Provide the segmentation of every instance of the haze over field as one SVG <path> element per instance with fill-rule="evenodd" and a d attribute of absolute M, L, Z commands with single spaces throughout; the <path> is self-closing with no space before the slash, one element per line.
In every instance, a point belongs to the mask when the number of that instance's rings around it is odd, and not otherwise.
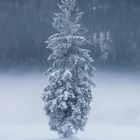
<path fill-rule="evenodd" d="M 64 0 L 0 0 L 0 140 L 57 140 L 59 135 L 65 137 L 73 136 L 74 133 L 78 131 L 76 138 L 70 138 L 74 140 L 140 140 L 140 61 L 140 0 Z M 89 103 L 91 106 L 91 110 L 88 122 L 83 133 L 79 132 L 85 125 L 90 108 Z M 46 71 L 49 77 L 45 77 L 41 71 Z M 95 90 L 89 86 L 96 84 Z M 96 75 L 92 82 L 91 76 Z M 91 91 L 93 91 L 93 101 L 92 101 Z M 42 92 L 45 87 L 45 93 Z M 53 132 L 48 128 L 52 128 Z M 93 70 L 97 68 L 96 72 Z M 48 116 L 45 115 L 45 111 Z"/>
<path fill-rule="evenodd" d="M 89 117 L 89 120 L 84 133 L 80 133 L 77 135 L 79 139 L 104 140 L 140 140 L 140 133 L 139 135 L 140 128 L 140 101 L 139 103 L 140 95 L 140 75 L 138 74 L 123 73 L 113 72 L 98 72 L 97 70 L 95 80 L 97 86 L 93 93 L 93 97 L 94 99 L 91 106 L 92 110 Z M 8 74 L 1 74 L 0 77 L 0 139 L 5 140 L 47 140 L 53 138 L 57 138 L 57 134 L 49 130 L 48 122 L 48 118 L 44 115 L 43 106 L 41 99 L 42 90 L 46 86 L 47 82 L 47 78 L 40 73 L 36 73 L 32 74 L 28 73 L 29 74 L 20 74 L 16 75 Z"/>

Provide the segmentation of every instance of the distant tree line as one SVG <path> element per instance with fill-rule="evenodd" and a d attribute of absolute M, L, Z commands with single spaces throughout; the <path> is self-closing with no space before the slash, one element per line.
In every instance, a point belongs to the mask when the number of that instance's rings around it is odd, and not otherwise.
<path fill-rule="evenodd" d="M 98 35 L 101 31 L 105 33 L 110 32 L 111 36 L 111 42 L 107 45 L 111 45 L 108 54 L 108 58 L 106 58 L 106 65 L 112 65 L 122 67 L 133 67 L 138 68 L 140 65 L 140 61 L 139 63 L 140 57 L 140 38 L 139 40 L 140 32 L 140 25 L 139 27 L 140 21 L 139 17 L 140 15 L 140 1 L 138 0 L 98 0 L 94 0 L 94 6 L 93 8 L 94 12 L 93 19 L 94 19 L 92 23 L 94 27 L 92 32 L 96 32 Z M 95 51 L 96 53 L 98 49 L 98 59 L 100 62 L 100 47 L 96 47 Z"/>
<path fill-rule="evenodd" d="M 81 11 L 85 11 L 82 21 L 82 25 L 89 29 L 87 36 L 92 43 L 91 47 L 91 55 L 94 57 L 96 65 L 102 65 L 106 67 L 127 67 L 140 68 L 140 17 L 140 0 L 77 0 L 78 6 L 80 7 Z M 51 52 L 45 48 L 46 44 L 44 42 L 49 36 L 55 32 L 51 25 L 52 21 L 53 12 L 58 10 L 56 4 L 58 0 L 0 0 L 0 68 L 5 68 L 29 66 L 36 66 L 40 67 L 45 63 L 45 56 Z"/>

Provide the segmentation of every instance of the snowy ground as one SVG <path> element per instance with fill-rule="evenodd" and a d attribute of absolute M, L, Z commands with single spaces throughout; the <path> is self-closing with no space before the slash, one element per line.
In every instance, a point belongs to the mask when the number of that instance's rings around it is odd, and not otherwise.
<path fill-rule="evenodd" d="M 84 132 L 77 135 L 78 139 L 83 140 L 140 140 L 140 75 L 135 73 L 135 74 L 106 72 L 106 73 L 101 72 L 97 72 L 95 80 L 97 86 L 93 93 L 94 100 L 93 100 L 91 113 L 89 117 L 89 121 L 86 127 Z M 47 83 L 46 79 L 43 75 L 35 73 L 36 74 L 20 74 L 16 75 L 6 74 L 1 74 L 0 77 L 0 140 L 57 140 L 57 134 L 50 131 L 47 122 L 47 118 L 44 114 L 43 108 L 43 104 L 40 99 L 43 89 Z"/>

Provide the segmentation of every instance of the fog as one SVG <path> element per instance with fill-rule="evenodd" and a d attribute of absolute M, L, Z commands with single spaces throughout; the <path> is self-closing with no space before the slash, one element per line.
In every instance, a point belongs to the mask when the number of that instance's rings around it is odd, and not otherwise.
<path fill-rule="evenodd" d="M 76 3 L 81 12 L 84 12 L 83 16 L 78 25 L 78 27 L 80 23 L 82 28 L 87 28 L 88 32 L 84 35 L 90 43 L 84 47 L 92 52 L 90 52 L 91 57 L 95 60 L 94 65 L 97 69 L 95 78 L 93 79 L 97 87 L 93 91 L 93 101 L 91 105 L 91 109 L 88 122 L 83 133 L 79 132 L 74 139 L 79 140 L 140 140 L 140 73 L 138 72 L 140 69 L 140 37 L 140 0 L 134 0 L 77 0 Z M 50 130 L 48 124 L 48 118 L 45 114 L 41 97 L 43 90 L 46 86 L 48 81 L 42 72 L 36 72 L 39 71 L 43 71 L 51 65 L 53 65 L 51 61 L 47 62 L 47 58 L 52 50 L 46 49 L 46 45 L 44 42 L 51 35 L 59 32 L 52 25 L 54 13 L 60 12 L 56 4 L 60 2 L 60 0 L 0 0 L 0 140 L 54 140 L 58 139 L 58 135 Z M 76 9 L 70 15 L 76 15 Z M 74 34 L 79 31 L 83 34 L 81 29 Z M 75 26 L 71 26 L 75 30 Z M 74 45 L 73 41 L 69 41 Z M 106 69 L 113 69 L 110 71 Z"/>
<path fill-rule="evenodd" d="M 131 139 L 140 140 L 140 101 L 140 74 L 136 73 L 116 72 L 103 72 L 97 70 L 95 79 L 96 87 L 93 91 L 93 101 L 91 105 L 92 110 L 89 116 L 89 120 L 84 132 L 82 134 L 81 132 L 77 134 L 77 139 L 81 140 L 127 140 Z M 47 78 L 41 73 L 29 73 L 12 74 L 0 74 L 0 139 L 3 140 L 53 140 L 58 138 L 57 134 L 49 130 L 48 121 L 48 117 L 45 116 L 45 112 L 43 110 L 43 104 L 41 100 L 41 96 L 43 89 L 47 83 Z"/>
<path fill-rule="evenodd" d="M 139 37 L 140 35 L 140 0 L 77 0 L 77 5 L 84 14 L 80 22 L 81 26 L 87 28 L 88 30 L 86 37 L 93 44 L 88 48 L 91 50 L 91 54 L 95 61 L 96 65 L 105 65 L 106 67 L 110 66 L 135 68 L 136 69 L 140 69 L 140 62 L 139 64 L 140 56 L 140 41 Z M 53 13 L 58 12 L 57 3 L 61 0 L 0 0 L 0 69 L 6 69 L 18 67 L 19 68 L 37 66 L 42 68 L 44 65 L 45 58 L 50 54 L 50 50 L 47 50 L 44 41 L 48 39 L 48 37 L 57 31 L 53 29 L 52 24 Z M 103 59 L 105 54 L 105 60 Z M 106 46 L 105 48 L 102 46 Z"/>

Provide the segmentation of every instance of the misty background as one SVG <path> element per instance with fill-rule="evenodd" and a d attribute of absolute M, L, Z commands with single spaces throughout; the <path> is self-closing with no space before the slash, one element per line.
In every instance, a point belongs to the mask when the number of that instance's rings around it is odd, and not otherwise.
<path fill-rule="evenodd" d="M 84 14 L 81 22 L 82 26 L 88 28 L 87 38 L 93 43 L 86 47 L 91 50 L 91 55 L 95 61 L 94 64 L 97 69 L 95 73 L 94 81 L 97 87 L 93 91 L 93 101 L 91 105 L 91 111 L 87 125 L 84 132 L 77 135 L 80 140 L 140 140 L 140 101 L 140 47 L 140 0 L 77 0 L 77 5 Z M 57 134 L 49 130 L 48 119 L 45 114 L 41 97 L 44 88 L 48 83 L 48 79 L 42 74 L 51 64 L 51 62 L 47 62 L 47 58 L 51 52 L 51 51 L 45 48 L 47 44 L 43 43 L 48 39 L 48 37 L 56 32 L 58 32 L 52 28 L 52 22 L 53 12 L 58 12 L 57 3 L 60 0 L 0 0 L 0 139 L 5 140 L 53 140 L 57 138 Z M 17 70 L 23 70 L 19 72 L 19 74 Z"/>
<path fill-rule="evenodd" d="M 140 69 L 140 17 L 140 0 L 77 0 L 77 5 L 81 11 L 84 11 L 84 15 L 82 19 L 82 26 L 88 28 L 87 38 L 93 43 L 87 48 L 91 50 L 91 54 L 95 61 L 95 66 L 100 67 L 120 69 Z M 51 35 L 56 32 L 51 25 L 52 23 L 53 12 L 57 12 L 57 2 L 60 0 L 0 0 L 0 70 L 20 68 L 21 69 L 29 69 L 34 67 L 39 69 L 43 69 L 49 66 L 51 64 L 46 62 L 46 60 L 50 51 L 46 49 L 46 44 L 43 42 Z"/>

